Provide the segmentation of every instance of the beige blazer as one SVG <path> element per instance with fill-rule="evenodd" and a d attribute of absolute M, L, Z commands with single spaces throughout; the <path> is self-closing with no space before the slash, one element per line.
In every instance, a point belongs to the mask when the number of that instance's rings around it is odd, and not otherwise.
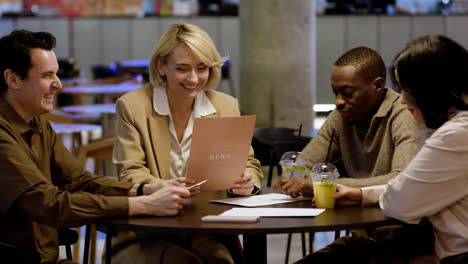
<path fill-rule="evenodd" d="M 116 103 L 116 112 L 118 117 L 116 123 L 116 140 L 113 153 L 113 161 L 121 180 L 136 183 L 151 183 L 156 181 L 169 179 L 170 149 L 169 117 L 160 115 L 154 111 L 153 104 L 153 88 L 151 84 L 148 84 L 138 89 L 128 93 L 119 98 Z M 225 94 L 215 91 L 205 91 L 206 95 L 216 110 L 216 113 L 206 117 L 219 117 L 240 116 L 237 99 Z M 246 170 L 252 173 L 255 185 L 260 188 L 261 182 L 263 175 L 259 161 L 254 158 L 253 148 L 251 148 L 246 166 Z"/>

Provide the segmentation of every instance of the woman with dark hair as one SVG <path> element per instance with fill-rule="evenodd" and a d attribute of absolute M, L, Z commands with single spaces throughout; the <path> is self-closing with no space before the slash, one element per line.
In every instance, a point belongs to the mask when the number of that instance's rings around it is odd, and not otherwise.
<path fill-rule="evenodd" d="M 466 75 L 468 72 L 468 54 L 467 50 L 457 43 L 446 37 L 435 35 L 430 35 L 413 42 L 398 56 L 394 64 L 396 70 L 395 75 L 404 94 L 408 101 L 416 104 L 424 118 L 424 122 L 428 128 L 436 129 L 449 120 L 456 110 L 467 110 L 468 107 L 463 97 L 468 95 L 468 87 L 466 84 Z"/>
<path fill-rule="evenodd" d="M 425 216 L 432 223 L 435 240 L 435 250 L 441 264 L 468 263 L 468 187 L 468 110 L 468 87 L 465 77 L 468 72 L 468 51 L 456 42 L 446 37 L 437 35 L 428 35 L 411 42 L 397 57 L 394 64 L 396 79 L 402 91 L 402 103 L 406 104 L 416 121 L 425 125 L 434 131 L 405 170 L 386 185 L 367 187 L 361 189 L 338 185 L 336 194 L 337 204 L 346 205 L 370 204 L 379 202 L 384 214 L 411 224 L 419 223 Z"/>

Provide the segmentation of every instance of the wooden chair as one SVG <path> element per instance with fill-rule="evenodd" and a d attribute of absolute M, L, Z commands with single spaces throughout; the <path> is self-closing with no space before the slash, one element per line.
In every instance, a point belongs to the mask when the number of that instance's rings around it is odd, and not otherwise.
<path fill-rule="evenodd" d="M 82 166 L 85 166 L 86 161 L 88 158 L 92 158 L 95 160 L 95 164 L 94 173 L 97 175 L 103 175 L 103 162 L 107 160 L 112 160 L 112 155 L 113 147 L 115 140 L 115 136 L 108 136 L 95 140 L 93 140 L 87 144 L 83 145 L 76 149 L 76 155 L 78 159 Z M 85 241 L 83 259 L 83 264 L 88 264 L 88 255 L 89 257 L 90 263 L 95 263 L 96 253 L 96 239 L 97 233 L 95 224 L 87 224 L 86 227 Z M 78 254 L 79 247 L 75 247 L 75 251 L 74 256 Z"/>

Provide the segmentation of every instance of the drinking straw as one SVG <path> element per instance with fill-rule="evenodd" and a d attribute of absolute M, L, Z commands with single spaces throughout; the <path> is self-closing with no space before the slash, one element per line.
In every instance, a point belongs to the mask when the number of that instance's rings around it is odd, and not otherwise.
<path fill-rule="evenodd" d="M 301 135 L 302 128 L 302 124 L 301 123 L 298 131 L 298 136 L 297 134 L 298 139 L 296 140 L 296 144 L 295 149 L 296 155 L 297 155 L 299 144 L 299 139 Z M 294 164 L 296 161 L 297 156 L 294 156 L 293 159 Z"/>
<path fill-rule="evenodd" d="M 335 131 L 334 129 L 332 132 L 332 133 L 328 149 L 326 158 L 325 163 L 326 165 L 328 162 L 329 156 L 331 149 L 332 144 Z"/>
<path fill-rule="evenodd" d="M 298 152 L 299 145 L 299 141 L 301 136 L 302 129 L 302 125 L 301 123 L 298 131 L 298 132 L 296 144 L 296 152 Z"/>

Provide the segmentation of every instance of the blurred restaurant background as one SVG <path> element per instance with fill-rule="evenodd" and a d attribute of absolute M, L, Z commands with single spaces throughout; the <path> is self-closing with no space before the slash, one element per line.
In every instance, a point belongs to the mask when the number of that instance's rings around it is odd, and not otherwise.
<path fill-rule="evenodd" d="M 119 82 L 130 81 L 144 83 L 147 79 L 146 65 L 161 34 L 172 24 L 186 22 L 195 24 L 206 30 L 214 40 L 221 54 L 229 57 L 219 89 L 240 99 L 241 112 L 245 114 L 257 114 L 257 125 L 261 127 L 296 127 L 302 122 L 307 129 L 313 129 L 316 115 L 333 108 L 334 97 L 329 84 L 330 72 L 335 60 L 348 49 L 363 45 L 378 50 L 389 67 L 394 56 L 408 41 L 424 34 L 435 33 L 449 36 L 468 46 L 467 22 L 468 0 L 397 0 L 393 1 L 371 0 L 211 0 L 0 0 L 0 35 L 6 35 L 14 29 L 27 29 L 33 31 L 48 31 L 54 34 L 58 40 L 55 52 L 62 65 L 61 76 L 66 86 L 80 84 L 107 78 L 104 82 Z M 73 102 L 70 95 L 60 95 L 58 105 L 65 105 Z M 387 86 L 394 87 L 392 80 L 388 78 Z M 92 103 L 92 99 L 85 97 L 85 103 Z"/>
<path fill-rule="evenodd" d="M 138 88 L 148 81 L 148 68 L 149 60 L 161 35 L 174 23 L 190 23 L 200 26 L 211 36 L 222 56 L 228 56 L 218 90 L 239 99 L 241 114 L 257 114 L 256 129 L 271 128 L 297 129 L 301 124 L 303 136 L 313 137 L 334 106 L 334 97 L 330 85 L 330 74 L 336 59 L 347 50 L 359 46 L 367 46 L 379 52 L 390 69 L 395 55 L 410 41 L 420 36 L 432 33 L 445 35 L 468 47 L 468 0 L 243 0 L 0 0 L 0 36 L 8 35 L 14 29 L 52 32 L 57 38 L 56 54 L 60 65 L 59 74 L 64 87 L 57 97 L 55 110 L 49 117 L 58 133 L 62 135 L 65 143 L 81 160 L 94 157 L 94 161 L 87 160 L 87 167 L 93 172 L 114 175 L 111 162 L 104 163 L 104 169 L 96 166 L 97 160 L 108 160 L 112 150 L 113 125 L 115 120 L 115 100 L 124 93 Z M 285 238 L 281 237 L 276 243 L 268 243 L 273 263 L 283 263 Z M 299 245 L 292 245 L 290 260 L 298 260 L 301 256 Z M 316 242 L 324 246 L 330 242 L 326 236 L 321 240 L 316 237 Z M 396 89 L 390 73 L 387 79 L 387 86 Z M 92 156 L 92 151 L 101 147 L 104 152 Z M 93 139 L 100 139 L 94 149 Z M 102 240 L 97 251 L 102 251 Z M 94 259 L 99 262 L 100 253 Z M 276 164 L 270 163 L 270 169 Z"/>

